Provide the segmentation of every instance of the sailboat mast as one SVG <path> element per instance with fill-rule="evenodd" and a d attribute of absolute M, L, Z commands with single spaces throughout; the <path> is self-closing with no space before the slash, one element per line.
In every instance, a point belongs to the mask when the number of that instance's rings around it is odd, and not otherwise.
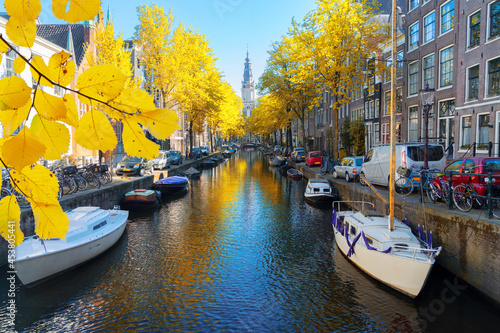
<path fill-rule="evenodd" d="M 394 231 L 394 219 L 395 185 L 395 181 L 394 177 L 395 173 L 395 160 L 396 126 L 395 122 L 396 106 L 396 85 L 397 53 L 397 15 L 396 0 L 392 0 L 392 45 L 391 78 L 391 101 L 390 134 L 390 179 L 389 188 L 390 192 L 389 199 L 389 230 Z"/>

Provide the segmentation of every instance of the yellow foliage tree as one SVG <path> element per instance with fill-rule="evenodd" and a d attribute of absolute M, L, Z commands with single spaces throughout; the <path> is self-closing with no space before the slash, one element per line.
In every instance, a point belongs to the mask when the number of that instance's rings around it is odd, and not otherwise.
<path fill-rule="evenodd" d="M 0 35 L 0 52 L 4 53 L 13 50 L 30 69 L 37 84 L 33 89 L 21 77 L 11 76 L 0 80 L 0 120 L 4 129 L 4 139 L 0 140 L 0 164 L 9 170 L 12 186 L 30 202 L 35 220 L 35 232 L 42 238 L 64 238 L 70 224 L 59 203 L 57 178 L 45 167 L 34 164 L 41 157 L 49 159 L 67 152 L 69 143 L 67 129 L 62 123 L 76 127 L 75 140 L 81 145 L 89 149 L 102 150 L 113 149 L 117 139 L 107 117 L 122 121 L 125 125 L 124 134 L 125 149 L 129 154 L 149 158 L 157 155 L 159 147 L 145 138 L 138 122 L 161 139 L 166 139 L 177 128 L 178 120 L 175 112 L 156 108 L 152 97 L 140 90 L 132 88 L 124 89 L 128 78 L 118 67 L 107 64 L 97 64 L 78 77 L 75 90 L 80 101 L 93 109 L 78 120 L 75 103 L 68 93 L 63 97 L 57 97 L 39 89 L 40 85 L 57 86 L 68 91 L 67 85 L 74 79 L 74 60 L 64 51 L 51 57 L 47 65 L 40 57 L 25 58 L 14 45 L 31 48 L 36 38 L 35 20 L 41 12 L 40 0 L 21 0 L 21 7 L 19 0 L 5 0 L 5 7 L 10 16 L 6 29 L 7 36 Z M 81 1 L 73 0 L 67 9 L 68 0 L 53 0 L 52 9 L 55 16 L 71 23 L 95 18 L 100 8 L 100 0 Z M 11 195 L 0 199 L 0 232 L 4 239 L 8 237 L 9 230 L 15 230 L 17 246 L 24 240 L 20 228 L 20 209 L 15 197 Z M 31 127 L 25 126 L 30 113 L 35 113 Z M 12 135 L 19 126 L 23 127 L 19 133 Z M 25 68 L 16 63 L 16 70 Z"/>

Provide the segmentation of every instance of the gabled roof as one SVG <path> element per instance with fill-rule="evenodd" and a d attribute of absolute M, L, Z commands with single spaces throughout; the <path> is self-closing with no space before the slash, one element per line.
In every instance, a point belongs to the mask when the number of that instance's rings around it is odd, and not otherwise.
<path fill-rule="evenodd" d="M 83 59 L 85 51 L 85 24 L 42 24 L 37 26 L 37 35 L 74 53 L 76 65 L 79 67 Z"/>

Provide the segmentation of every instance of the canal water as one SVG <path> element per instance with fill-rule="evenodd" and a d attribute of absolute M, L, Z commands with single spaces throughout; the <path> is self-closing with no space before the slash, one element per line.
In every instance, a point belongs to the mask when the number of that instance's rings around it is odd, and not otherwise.
<path fill-rule="evenodd" d="M 200 180 L 192 181 L 187 192 L 165 199 L 161 208 L 154 212 L 131 216 L 125 234 L 112 249 L 89 263 L 32 288 L 18 286 L 16 290 L 16 332 L 121 332 L 127 330 L 141 332 L 207 332 L 212 331 L 253 332 L 486 332 L 500 325 L 498 311 L 481 296 L 438 266 L 434 268 L 426 287 L 419 297 L 411 299 L 377 282 L 350 264 L 335 246 L 331 223 L 331 210 L 308 206 L 302 198 L 307 180 L 297 181 L 288 179 L 269 166 L 259 151 L 243 151 L 214 169 L 204 171 Z M 0 278 L 0 332 L 8 322 L 6 267 L 2 266 Z"/>

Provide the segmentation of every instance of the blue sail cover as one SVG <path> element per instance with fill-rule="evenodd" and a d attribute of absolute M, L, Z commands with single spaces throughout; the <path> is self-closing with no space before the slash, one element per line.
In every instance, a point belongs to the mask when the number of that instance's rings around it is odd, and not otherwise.
<path fill-rule="evenodd" d="M 179 176 L 174 176 L 165 178 L 162 179 L 157 181 L 156 184 L 171 184 L 169 185 L 181 184 L 185 183 L 188 181 L 187 177 Z"/>

